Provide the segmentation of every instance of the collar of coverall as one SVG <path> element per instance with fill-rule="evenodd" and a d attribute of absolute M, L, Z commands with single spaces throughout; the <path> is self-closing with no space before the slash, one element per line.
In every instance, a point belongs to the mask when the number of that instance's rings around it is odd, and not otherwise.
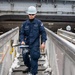
<path fill-rule="evenodd" d="M 28 18 L 28 23 L 32 23 L 30 22 L 35 23 L 35 18 L 31 20 L 29 19 Z"/>
<path fill-rule="evenodd" d="M 35 20 L 33 19 L 29 19 L 30 22 L 33 22 Z"/>

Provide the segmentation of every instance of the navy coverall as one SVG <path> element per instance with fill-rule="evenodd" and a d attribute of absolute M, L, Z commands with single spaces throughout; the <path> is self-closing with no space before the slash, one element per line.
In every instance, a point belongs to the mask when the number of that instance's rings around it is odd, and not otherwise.
<path fill-rule="evenodd" d="M 24 63 L 30 70 L 30 72 L 34 75 L 36 75 L 38 67 L 38 60 L 40 56 L 40 34 L 41 36 L 42 42 L 45 42 L 47 39 L 45 30 L 42 22 L 39 20 L 35 18 L 31 23 L 30 20 L 26 20 L 23 24 L 21 28 L 20 34 L 20 38 L 21 42 L 24 41 L 25 41 L 25 44 L 28 45 L 29 45 L 29 53 L 28 53 L 21 52 L 23 53 L 23 57 Z M 31 58 L 30 59 L 28 55 L 29 55 L 30 53 Z"/>

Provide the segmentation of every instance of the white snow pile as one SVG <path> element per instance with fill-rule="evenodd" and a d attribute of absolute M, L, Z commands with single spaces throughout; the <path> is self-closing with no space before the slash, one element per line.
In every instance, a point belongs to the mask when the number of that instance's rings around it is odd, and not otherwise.
<path fill-rule="evenodd" d="M 9 74 L 7 75 L 11 75 L 13 71 L 13 69 L 20 67 L 20 65 L 18 65 L 19 61 L 17 58 L 19 57 L 19 54 L 17 54 L 15 58 L 13 63 L 12 64 L 10 69 L 9 70 Z"/>
<path fill-rule="evenodd" d="M 52 70 L 49 65 L 47 54 L 44 59 L 45 59 L 45 63 L 43 65 L 46 69 L 44 72 L 45 75 L 49 75 L 49 74 Z"/>

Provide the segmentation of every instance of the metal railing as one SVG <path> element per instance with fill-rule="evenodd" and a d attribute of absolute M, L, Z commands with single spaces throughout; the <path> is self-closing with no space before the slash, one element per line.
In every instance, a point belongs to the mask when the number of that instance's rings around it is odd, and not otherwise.
<path fill-rule="evenodd" d="M 57 34 L 69 41 L 73 43 L 74 45 L 75 43 L 75 33 L 67 31 L 66 30 L 58 29 L 57 32 Z"/>
<path fill-rule="evenodd" d="M 17 27 L 13 29 L 0 36 L 0 75 L 7 75 L 10 67 L 14 59 L 17 48 L 13 48 L 12 45 L 13 43 L 17 44 L 18 43 L 19 35 L 19 28 Z"/>
<path fill-rule="evenodd" d="M 48 36 L 47 35 L 48 38 L 46 44 L 48 59 L 50 67 L 51 65 L 52 71 L 52 75 L 75 75 L 75 71 L 74 73 L 75 67 L 75 45 L 71 43 L 63 38 L 59 36 L 50 30 L 49 31 L 46 27 L 46 31 Z"/>

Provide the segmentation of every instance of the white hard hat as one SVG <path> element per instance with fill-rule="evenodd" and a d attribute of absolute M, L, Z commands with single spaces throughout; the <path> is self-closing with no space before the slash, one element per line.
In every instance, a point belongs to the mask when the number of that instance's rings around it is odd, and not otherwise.
<path fill-rule="evenodd" d="M 30 6 L 29 8 L 28 6 L 28 10 L 27 13 L 30 14 L 36 14 L 37 12 L 36 8 L 34 6 Z"/>
<path fill-rule="evenodd" d="M 67 31 L 70 31 L 71 30 L 71 26 L 69 24 L 66 28 Z"/>

